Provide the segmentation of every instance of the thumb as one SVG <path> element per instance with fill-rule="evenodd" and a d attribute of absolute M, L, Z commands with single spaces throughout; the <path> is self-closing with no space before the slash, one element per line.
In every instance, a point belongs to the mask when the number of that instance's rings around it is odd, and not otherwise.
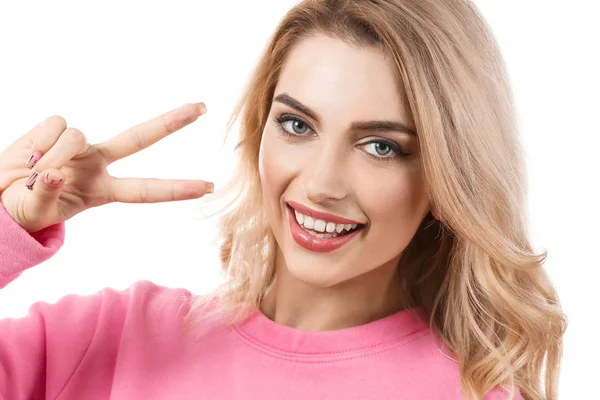
<path fill-rule="evenodd" d="M 57 200 L 61 193 L 64 185 L 65 177 L 61 171 L 56 169 L 48 169 L 43 171 L 38 175 L 33 184 L 33 195 L 30 202 L 31 210 L 31 215 L 35 215 L 37 219 L 48 215 L 51 210 L 55 209 Z"/>

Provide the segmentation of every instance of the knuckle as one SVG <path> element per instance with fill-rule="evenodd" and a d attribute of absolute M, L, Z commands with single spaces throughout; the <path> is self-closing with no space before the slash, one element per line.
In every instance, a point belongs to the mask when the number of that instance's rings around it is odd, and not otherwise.
<path fill-rule="evenodd" d="M 79 145 L 83 145 L 86 141 L 85 135 L 79 130 L 75 128 L 68 128 L 63 134 L 63 135 L 67 135 L 67 139 L 70 141 L 75 143 Z"/>
<path fill-rule="evenodd" d="M 98 144 L 91 146 L 91 147 L 95 148 L 98 152 L 107 162 L 111 162 L 114 158 L 114 157 L 111 153 L 110 149 L 108 148 L 103 144 Z"/>
<path fill-rule="evenodd" d="M 2 171 L 2 173 L 0 173 L 0 193 L 4 192 L 8 187 L 9 187 L 17 180 L 21 177 L 20 174 L 21 173 L 16 170 L 11 170 L 7 171 Z"/>
<path fill-rule="evenodd" d="M 173 133 L 176 129 L 175 124 L 171 119 L 167 118 L 167 116 L 163 115 L 161 116 L 161 120 L 163 127 L 164 131 L 168 133 L 169 134 Z"/>
<path fill-rule="evenodd" d="M 67 125 L 66 119 L 59 115 L 54 115 L 49 117 L 42 123 L 44 127 L 49 126 L 54 126 L 59 128 L 64 131 L 66 129 Z"/>
<path fill-rule="evenodd" d="M 175 182 L 173 181 L 170 186 L 170 191 L 169 195 L 170 201 L 175 201 L 176 199 L 176 191 Z"/>
<path fill-rule="evenodd" d="M 140 187 L 138 192 L 139 194 L 139 199 L 141 203 L 147 203 L 149 196 L 149 186 L 147 180 L 142 180 L 140 183 Z"/>
<path fill-rule="evenodd" d="M 0 175 L 0 193 L 6 190 L 6 188 L 8 188 L 12 182 L 3 174 L 4 175 Z"/>
<path fill-rule="evenodd" d="M 132 142 L 135 147 L 136 150 L 140 150 L 144 149 L 144 140 L 142 135 L 138 129 L 134 129 L 131 133 L 130 137 Z"/>

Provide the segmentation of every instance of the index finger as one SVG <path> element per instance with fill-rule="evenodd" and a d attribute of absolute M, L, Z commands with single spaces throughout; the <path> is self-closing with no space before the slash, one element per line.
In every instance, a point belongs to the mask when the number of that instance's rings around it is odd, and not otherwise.
<path fill-rule="evenodd" d="M 198 117 L 206 112 L 206 106 L 202 102 L 193 104 L 189 103 L 135 126 L 104 142 L 96 145 L 99 150 L 107 160 L 108 164 L 110 164 L 146 148 L 174 132 L 194 122 Z"/>

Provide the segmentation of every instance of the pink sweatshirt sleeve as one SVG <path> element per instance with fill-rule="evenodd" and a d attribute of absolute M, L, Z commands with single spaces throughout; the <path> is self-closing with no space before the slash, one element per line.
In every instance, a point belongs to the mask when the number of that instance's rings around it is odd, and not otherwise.
<path fill-rule="evenodd" d="M 58 251 L 64 242 L 65 234 L 65 230 L 64 223 L 51 226 L 33 234 L 30 234 L 19 225 L 16 222 L 7 212 L 3 205 L 0 202 L 0 288 L 4 287 L 13 280 L 17 278 L 24 270 L 39 264 L 48 259 Z"/>
<path fill-rule="evenodd" d="M 40 301 L 31 307 L 26 318 L 0 320 L 0 400 L 54 399 L 67 392 L 77 393 L 79 384 L 84 381 L 88 385 L 97 385 L 98 398 L 108 398 L 123 329 L 129 314 L 137 307 L 144 308 L 151 297 L 147 294 L 154 288 L 148 283 L 140 283 L 124 292 L 108 289 L 91 296 L 67 295 L 53 305 Z M 20 227 L 0 204 L 0 286 L 3 287 L 19 276 L 21 272 L 46 260 L 58 251 L 64 241 L 64 224 L 52 226 L 32 235 Z M 86 373 L 84 378 L 79 377 L 83 369 Z"/>
<path fill-rule="evenodd" d="M 28 316 L 22 319 L 8 319 L 0 320 L 0 399 L 6 400 L 11 399 L 45 398 L 46 385 L 56 382 L 66 383 L 70 374 L 86 349 L 96 324 L 93 313 L 85 313 L 83 307 L 88 308 L 94 304 L 82 304 L 71 298 L 62 299 L 58 307 L 49 308 L 47 304 L 38 303 L 31 307 Z M 39 264 L 53 256 L 60 248 L 64 242 L 65 230 L 64 223 L 48 227 L 31 235 L 15 222 L 0 203 L 0 288 L 4 287 L 19 276 L 24 270 Z M 95 303 L 97 299 L 90 299 L 87 303 Z M 51 365 L 47 364 L 45 360 L 52 360 Z M 77 330 L 77 334 L 65 332 Z M 56 323 L 59 319 L 63 319 L 60 325 Z"/>

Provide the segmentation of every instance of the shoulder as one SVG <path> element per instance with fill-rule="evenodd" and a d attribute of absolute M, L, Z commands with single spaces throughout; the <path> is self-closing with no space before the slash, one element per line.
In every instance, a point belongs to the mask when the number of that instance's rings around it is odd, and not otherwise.
<path fill-rule="evenodd" d="M 119 316 L 123 325 L 123 331 L 158 332 L 171 331 L 175 333 L 183 319 L 187 314 L 195 298 L 189 290 L 182 288 L 171 288 L 159 285 L 147 280 L 139 280 L 126 289 L 121 291 L 110 288 L 103 289 L 99 294 L 103 307 L 110 312 L 110 319 Z"/>
<path fill-rule="evenodd" d="M 42 323 L 48 333 L 55 333 L 54 337 L 58 338 L 71 336 L 58 333 L 67 330 L 77 332 L 81 338 L 108 338 L 118 336 L 127 331 L 141 330 L 154 327 L 165 327 L 181 318 L 187 311 L 193 297 L 188 290 L 182 289 L 167 288 L 145 280 L 136 282 L 124 290 L 105 288 L 94 294 L 90 295 L 70 294 L 63 297 L 55 303 L 39 302 L 31 306 L 27 320 L 36 320 Z"/>
<path fill-rule="evenodd" d="M 63 297 L 54 304 L 39 302 L 33 305 L 32 309 L 39 311 L 62 314 L 75 318 L 86 313 L 110 313 L 116 316 L 128 313 L 133 310 L 147 312 L 162 310 L 166 306 L 177 304 L 183 304 L 193 297 L 188 290 L 163 287 L 147 280 L 142 280 L 136 282 L 124 290 L 120 290 L 112 288 L 105 288 L 92 295 L 70 294 Z"/>
<path fill-rule="evenodd" d="M 394 373 L 410 374 L 418 380 L 427 381 L 426 386 L 419 387 L 419 397 L 424 398 L 463 399 L 461 388 L 460 366 L 457 358 L 453 351 L 446 345 L 440 335 L 428 328 L 426 328 L 408 337 L 390 356 L 397 358 L 401 356 L 403 360 L 407 360 L 409 365 L 404 363 L 391 362 L 387 365 L 398 365 L 401 370 Z M 510 399 L 509 393 L 496 386 L 484 396 L 483 400 L 506 400 Z M 523 400 L 518 393 L 513 400 Z"/>
<path fill-rule="evenodd" d="M 418 394 L 424 398 L 435 398 L 443 394 L 445 399 L 460 399 L 460 370 L 459 365 L 453 354 L 437 334 L 428 327 L 413 334 L 405 339 L 391 356 L 405 360 L 405 362 L 390 364 L 397 365 L 403 370 L 402 374 L 408 373 L 416 380 L 428 383 L 420 387 Z"/>
<path fill-rule="evenodd" d="M 106 288 L 92 295 L 69 294 L 54 303 L 38 302 L 30 307 L 28 315 L 22 318 L 8 318 L 0 320 L 0 351 L 3 363 L 11 365 L 10 382 L 0 373 L 0 385 L 8 390 L 31 384 L 33 375 L 39 379 L 34 382 L 46 381 L 48 393 L 60 392 L 67 382 L 75 378 L 77 371 L 86 371 L 77 376 L 84 380 L 92 377 L 109 379 L 117 362 L 124 352 L 127 360 L 136 359 L 136 356 L 149 354 L 157 347 L 171 348 L 168 346 L 154 346 L 158 341 L 170 344 L 179 339 L 178 322 L 192 296 L 185 289 L 170 289 L 145 281 L 138 281 L 125 290 Z"/>

